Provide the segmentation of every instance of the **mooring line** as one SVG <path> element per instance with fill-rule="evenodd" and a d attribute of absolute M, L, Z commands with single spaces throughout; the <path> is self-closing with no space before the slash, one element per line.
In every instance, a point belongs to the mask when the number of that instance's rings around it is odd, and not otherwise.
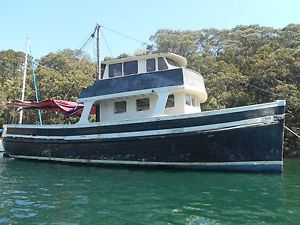
<path fill-rule="evenodd" d="M 284 126 L 285 128 L 286 129 L 300 139 L 300 135 L 299 135 L 292 130 L 286 126 Z"/>

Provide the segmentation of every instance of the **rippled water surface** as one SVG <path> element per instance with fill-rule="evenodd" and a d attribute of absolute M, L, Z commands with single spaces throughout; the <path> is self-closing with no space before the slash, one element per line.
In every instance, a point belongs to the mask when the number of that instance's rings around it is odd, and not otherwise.
<path fill-rule="evenodd" d="M 67 225 L 80 224 L 187 224 L 195 225 L 216 224 L 300 224 L 300 159 L 286 160 L 283 175 L 265 174 L 249 174 L 175 171 L 135 169 L 113 169 L 93 167 L 85 167 L 14 160 L 0 158 L 0 224 L 63 224 Z"/>

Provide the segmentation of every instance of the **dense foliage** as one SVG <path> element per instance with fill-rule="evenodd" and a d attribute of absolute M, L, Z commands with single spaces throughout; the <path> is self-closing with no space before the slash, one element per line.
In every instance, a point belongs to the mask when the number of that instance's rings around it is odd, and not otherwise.
<path fill-rule="evenodd" d="M 86 57 L 84 53 L 80 53 L 70 50 L 64 50 L 56 53 L 50 53 L 40 59 L 35 61 L 35 71 L 38 90 L 40 100 L 51 98 L 74 101 L 76 100 L 82 88 L 92 84 L 95 71 L 95 66 L 88 57 Z M 0 52 L 0 85 L 1 97 L 3 104 L 7 100 L 21 99 L 22 82 L 23 76 L 22 67 L 23 67 L 25 54 L 21 52 L 15 52 L 11 50 Z M 0 112 L 0 126 L 5 123 L 18 123 L 18 113 L 16 109 L 7 108 L 1 107 Z M 32 65 L 29 61 L 26 83 L 27 83 L 26 89 L 25 100 L 30 100 L 35 101 L 35 95 L 32 74 Z M 43 123 L 49 124 L 54 123 L 64 123 L 75 122 L 73 121 L 79 118 L 64 118 L 61 114 L 55 115 L 52 113 L 43 113 Z M 24 114 L 23 123 L 38 123 L 37 111 L 25 111 Z"/>
<path fill-rule="evenodd" d="M 201 73 L 204 77 L 209 98 L 202 108 L 208 110 L 267 102 L 279 99 L 286 99 L 288 104 L 286 121 L 288 127 L 300 134 L 300 25 L 291 24 L 281 29 L 277 29 L 255 25 L 247 26 L 238 26 L 229 30 L 206 29 L 191 31 L 158 30 L 150 39 L 153 44 L 147 47 L 148 52 L 171 52 L 179 54 L 187 58 L 188 62 L 188 67 Z M 65 50 L 49 54 L 36 61 L 36 72 L 40 98 L 44 99 L 50 97 L 68 100 L 75 100 L 82 88 L 92 83 L 95 68 L 91 60 L 82 53 L 74 58 L 74 50 Z M 21 94 L 22 72 L 24 53 L 9 50 L 0 52 L 0 83 L 1 101 L 19 99 Z M 17 122 L 17 111 L 0 108 L 0 126 L 5 123 Z M 300 143 L 296 137 L 286 132 L 285 148 L 287 151 L 299 149 Z M 34 94 L 30 69 L 28 69 L 28 83 L 32 84 L 26 90 L 26 100 L 34 100 Z M 45 123 L 71 122 L 71 118 L 66 120 L 62 117 L 54 117 L 47 114 L 43 119 Z M 36 113 L 25 113 L 25 122 L 32 123 L 37 121 Z"/>
<path fill-rule="evenodd" d="M 238 26 L 229 30 L 205 29 L 197 31 L 185 31 L 159 30 L 150 39 L 155 43 L 147 48 L 153 52 L 171 52 L 179 54 L 187 58 L 188 62 L 188 67 L 201 73 L 204 77 L 209 98 L 202 108 L 206 110 L 246 105 L 267 102 L 286 98 L 288 106 L 286 120 L 287 126 L 299 134 L 300 132 L 300 25 L 291 24 L 281 29 L 277 29 L 255 25 L 247 26 Z M 300 148 L 300 143 L 299 139 L 287 131 L 285 134 L 286 151 L 296 150 Z"/>

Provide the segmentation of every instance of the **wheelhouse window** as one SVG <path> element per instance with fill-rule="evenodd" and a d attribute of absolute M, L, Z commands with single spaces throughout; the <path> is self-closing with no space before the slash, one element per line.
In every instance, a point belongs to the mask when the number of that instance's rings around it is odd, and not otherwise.
<path fill-rule="evenodd" d="M 171 93 L 168 97 L 165 108 L 170 108 L 175 106 L 174 95 L 172 94 Z"/>
<path fill-rule="evenodd" d="M 185 97 L 185 104 L 191 106 L 191 95 L 190 94 L 186 94 Z"/>
<path fill-rule="evenodd" d="M 124 75 L 137 74 L 138 72 L 138 61 L 136 60 L 134 61 L 124 62 Z"/>
<path fill-rule="evenodd" d="M 196 107 L 197 105 L 197 103 L 196 96 L 192 95 L 191 98 L 192 102 L 192 106 Z"/>
<path fill-rule="evenodd" d="M 146 62 L 146 70 L 147 72 L 151 72 L 156 70 L 155 58 L 150 58 L 152 59 L 147 59 Z"/>
<path fill-rule="evenodd" d="M 159 57 L 158 60 L 158 70 L 166 70 L 168 68 L 166 63 L 163 57 Z"/>
<path fill-rule="evenodd" d="M 185 97 L 185 104 L 191 106 L 200 108 L 200 103 L 199 99 L 196 95 L 186 94 Z"/>
<path fill-rule="evenodd" d="M 110 64 L 109 67 L 109 77 L 114 77 L 121 76 L 122 74 L 122 63 L 118 63 L 114 64 Z"/>
<path fill-rule="evenodd" d="M 100 74 L 101 78 L 100 76 L 101 80 L 103 78 L 106 66 L 106 64 L 101 64 L 101 76 Z"/>
<path fill-rule="evenodd" d="M 95 102 L 92 106 L 89 113 L 88 120 L 91 123 L 96 122 L 100 122 L 100 113 L 101 109 L 100 102 Z"/>
<path fill-rule="evenodd" d="M 166 59 L 169 65 L 170 63 L 171 66 L 180 67 L 180 66 L 177 62 L 172 59 L 167 57 Z"/>
<path fill-rule="evenodd" d="M 126 112 L 126 101 L 117 101 L 119 102 L 114 102 L 114 113 L 117 114 L 123 113 Z"/>
<path fill-rule="evenodd" d="M 136 111 L 145 111 L 150 109 L 150 103 L 149 98 L 140 98 L 142 99 L 137 99 L 136 102 Z"/>

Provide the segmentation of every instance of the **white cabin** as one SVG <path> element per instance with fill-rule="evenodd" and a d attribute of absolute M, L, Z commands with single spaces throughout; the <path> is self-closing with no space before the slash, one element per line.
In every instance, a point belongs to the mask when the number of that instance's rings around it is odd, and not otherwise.
<path fill-rule="evenodd" d="M 150 118 L 160 116 L 168 116 L 201 112 L 200 104 L 206 101 L 207 95 L 202 76 L 198 73 L 186 68 L 187 63 L 186 59 L 178 55 L 170 53 L 165 53 L 161 54 L 155 54 L 138 56 L 107 61 L 102 63 L 105 68 L 103 72 L 103 78 L 97 81 L 90 87 L 82 91 L 77 102 L 83 102 L 85 107 L 79 123 L 83 124 L 91 122 L 89 114 L 93 106 L 98 108 L 97 113 L 97 122 L 109 122 L 127 120 L 133 120 L 143 118 Z"/>

